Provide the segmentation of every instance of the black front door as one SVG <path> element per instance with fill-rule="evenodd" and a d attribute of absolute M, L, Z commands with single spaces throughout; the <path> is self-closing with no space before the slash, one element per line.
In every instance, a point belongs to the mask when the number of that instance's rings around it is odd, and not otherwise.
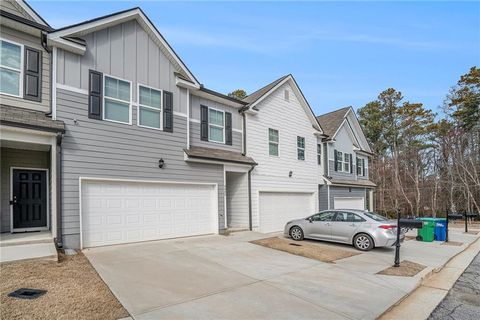
<path fill-rule="evenodd" d="M 13 213 L 13 228 L 18 229 L 47 227 L 47 177 L 45 171 L 37 170 L 33 170 L 13 169 L 13 193 L 12 197 Z"/>

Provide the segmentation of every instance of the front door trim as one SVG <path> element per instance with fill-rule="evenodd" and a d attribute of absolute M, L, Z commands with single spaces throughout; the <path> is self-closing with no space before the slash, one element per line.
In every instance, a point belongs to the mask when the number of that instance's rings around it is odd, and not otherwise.
<path fill-rule="evenodd" d="M 47 222 L 45 227 L 23 228 L 13 228 L 13 204 L 10 204 L 10 233 L 18 232 L 41 231 L 49 230 L 50 226 L 50 186 L 49 182 L 50 178 L 49 173 L 49 169 L 45 168 L 23 167 L 10 167 L 10 201 L 13 201 L 13 170 L 27 170 L 46 171 L 46 197 L 47 209 L 46 207 Z"/>

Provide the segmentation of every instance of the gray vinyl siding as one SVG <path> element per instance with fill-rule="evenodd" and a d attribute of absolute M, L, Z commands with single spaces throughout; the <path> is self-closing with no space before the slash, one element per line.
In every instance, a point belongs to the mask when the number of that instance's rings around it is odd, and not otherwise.
<path fill-rule="evenodd" d="M 328 194 L 327 185 L 319 185 L 319 211 L 326 210 L 328 209 Z"/>
<path fill-rule="evenodd" d="M 190 100 L 191 107 L 190 114 L 190 118 L 195 120 L 200 121 L 200 106 L 203 105 L 212 108 L 232 113 L 232 129 L 242 130 L 242 117 L 236 108 L 214 101 L 193 95 L 191 95 L 191 102 Z"/>
<path fill-rule="evenodd" d="M 179 115 L 174 115 L 174 129 L 172 133 L 129 125 L 91 119 L 87 116 L 88 100 L 87 95 L 70 91 L 58 89 L 57 98 L 57 119 L 65 121 L 66 131 L 62 144 L 63 150 L 62 173 L 62 230 L 65 247 L 79 247 L 79 177 L 93 177 L 140 180 L 158 180 L 204 182 L 214 183 L 218 184 L 218 195 L 219 229 L 224 229 L 224 185 L 223 166 L 219 165 L 192 163 L 185 162 L 183 150 L 186 146 L 187 130 L 187 118 Z M 161 157 L 165 162 L 165 169 L 158 168 L 158 162 Z M 136 124 L 136 107 L 133 111 L 133 123 Z M 77 124 L 73 124 L 76 118 Z"/>
<path fill-rule="evenodd" d="M 40 37 L 36 37 L 32 35 L 15 30 L 2 25 L 0 29 L 0 38 L 39 50 L 42 52 L 42 61 L 41 66 L 42 70 L 41 97 L 41 102 L 32 101 L 23 99 L 24 98 L 9 96 L 0 94 L 1 100 L 1 104 L 15 107 L 31 109 L 46 112 L 50 112 L 51 101 L 50 96 L 51 95 L 50 90 L 51 85 L 50 82 L 50 54 L 43 49 Z"/>
<path fill-rule="evenodd" d="M 197 146 L 211 148 L 219 149 L 238 152 L 242 152 L 242 133 L 235 131 L 232 132 L 232 145 L 227 145 L 222 143 L 203 141 L 200 138 L 200 123 L 194 122 L 190 122 L 190 138 L 191 136 L 190 142 L 191 146 Z"/>
<path fill-rule="evenodd" d="M 329 175 L 335 179 L 351 180 L 355 180 L 356 177 L 355 172 L 355 167 L 354 168 L 354 173 L 349 173 L 345 172 L 335 171 L 335 164 L 333 160 L 330 160 L 329 163 Z M 354 166 L 355 166 L 355 161 L 354 159 L 356 158 L 353 158 L 353 162 Z"/>
<path fill-rule="evenodd" d="M 10 193 L 10 185 L 11 181 L 10 174 L 10 167 L 44 168 L 42 169 L 49 168 L 49 152 L 41 151 L 35 151 L 7 148 L 0 148 L 1 157 L 0 166 L 1 170 L 0 197 L 1 200 L 0 205 L 0 218 L 1 232 L 10 232 L 10 206 L 9 202 L 11 198 Z"/>
<path fill-rule="evenodd" d="M 187 104 L 180 101 L 181 96 L 185 96 L 185 92 L 180 93 L 180 89 L 176 86 L 174 73 L 179 71 L 163 53 L 161 49 L 155 42 L 136 21 L 132 20 L 112 27 L 96 31 L 83 36 L 87 48 L 83 57 L 60 49 L 58 50 L 57 79 L 58 83 L 88 91 L 88 74 L 91 69 L 132 82 L 133 101 L 137 101 L 137 85 L 141 84 L 173 92 L 174 111 L 187 114 Z"/>

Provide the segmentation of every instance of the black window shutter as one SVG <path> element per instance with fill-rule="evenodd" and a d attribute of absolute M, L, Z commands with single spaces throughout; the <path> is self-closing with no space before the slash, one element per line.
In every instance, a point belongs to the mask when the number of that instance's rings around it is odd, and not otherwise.
<path fill-rule="evenodd" d="M 363 171 L 362 169 L 363 175 L 364 176 L 366 176 L 365 169 L 365 159 L 361 159 L 362 161 L 362 165 Z"/>
<path fill-rule="evenodd" d="M 352 154 L 348 155 L 350 156 L 350 173 L 353 173 L 353 158 Z"/>
<path fill-rule="evenodd" d="M 93 70 L 89 70 L 89 104 L 88 117 L 93 119 L 97 119 L 102 120 L 103 88 L 103 74 L 99 72 Z"/>
<path fill-rule="evenodd" d="M 334 151 L 334 170 L 337 171 L 338 171 L 338 156 L 336 148 Z"/>
<path fill-rule="evenodd" d="M 173 92 L 163 91 L 163 131 L 168 132 L 173 132 Z"/>
<path fill-rule="evenodd" d="M 228 145 L 232 145 L 232 114 L 228 112 L 225 112 L 225 143 Z"/>
<path fill-rule="evenodd" d="M 206 106 L 201 105 L 201 117 L 200 132 L 201 140 L 204 141 L 208 141 L 208 107 Z"/>
<path fill-rule="evenodd" d="M 42 52 L 38 50 L 29 47 L 25 47 L 24 54 L 25 59 L 24 68 L 24 99 L 29 100 L 41 102 L 41 72 Z"/>

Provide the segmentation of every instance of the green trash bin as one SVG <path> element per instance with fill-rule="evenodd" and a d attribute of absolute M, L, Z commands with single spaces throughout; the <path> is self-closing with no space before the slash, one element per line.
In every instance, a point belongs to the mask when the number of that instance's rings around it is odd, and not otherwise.
<path fill-rule="evenodd" d="M 437 218 L 417 218 L 417 220 L 419 220 L 423 221 L 423 227 L 417 231 L 417 240 L 427 242 L 433 242 L 434 240 L 434 232 Z"/>

